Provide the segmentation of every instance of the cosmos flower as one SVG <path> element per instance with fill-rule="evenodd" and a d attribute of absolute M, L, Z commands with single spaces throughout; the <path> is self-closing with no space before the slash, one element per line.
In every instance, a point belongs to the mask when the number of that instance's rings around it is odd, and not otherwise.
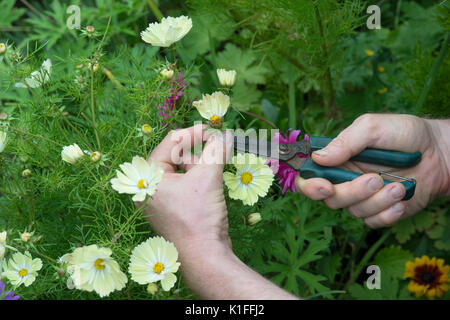
<path fill-rule="evenodd" d="M 404 277 L 407 278 L 412 278 L 408 285 L 408 290 L 413 293 L 418 297 L 425 295 L 430 299 L 434 299 L 436 297 L 442 297 L 443 293 L 449 289 L 450 278 L 449 280 L 450 265 L 444 265 L 444 260 L 434 257 L 431 259 L 425 255 L 420 258 L 416 257 L 414 262 L 410 261 L 406 261 Z"/>
<path fill-rule="evenodd" d="M 199 112 L 201 116 L 209 121 L 212 127 L 216 128 L 220 128 L 223 122 L 223 118 L 227 111 L 229 107 L 230 103 L 230 98 L 226 95 L 219 91 L 217 91 L 210 95 L 208 94 L 203 95 L 201 100 L 193 102 L 194 107 L 196 107 Z"/>
<path fill-rule="evenodd" d="M 19 300 L 20 298 L 20 296 L 14 294 L 14 292 L 10 291 L 5 291 L 5 285 L 1 280 L 0 283 L 0 300 Z"/>
<path fill-rule="evenodd" d="M 242 200 L 245 205 L 252 205 L 258 201 L 258 198 L 266 195 L 273 181 L 274 176 L 272 170 L 265 164 L 265 160 L 256 156 L 253 154 L 239 154 L 233 157 L 232 161 L 236 169 L 236 173 L 224 172 L 223 175 L 223 179 L 229 190 L 229 196 L 233 199 Z"/>
<path fill-rule="evenodd" d="M 37 276 L 37 272 L 42 268 L 42 262 L 39 258 L 33 259 L 32 258 L 29 252 L 25 252 L 25 255 L 19 252 L 15 252 L 4 267 L 5 272 L 3 274 L 13 285 L 17 287 L 23 284 L 27 287 L 31 285 L 35 280 Z"/>
<path fill-rule="evenodd" d="M 132 201 L 144 201 L 147 195 L 152 196 L 156 191 L 157 185 L 162 179 L 164 171 L 152 161 L 150 166 L 147 161 L 140 157 L 136 156 L 132 159 L 132 163 L 127 162 L 119 166 L 123 172 L 123 173 L 117 170 L 117 178 L 111 179 L 112 188 L 120 193 L 134 194 Z"/>
<path fill-rule="evenodd" d="M 73 145 L 68 146 L 64 146 L 63 149 L 61 153 L 62 160 L 71 164 L 75 164 L 84 154 L 82 150 L 80 148 L 75 142 Z"/>
<path fill-rule="evenodd" d="M 6 250 L 6 240 L 7 232 L 5 231 L 0 233 L 0 262 L 3 257 L 4 257 Z"/>
<path fill-rule="evenodd" d="M 227 87 L 231 87 L 235 84 L 236 78 L 236 72 L 237 71 L 233 70 L 228 71 L 224 69 L 217 69 L 217 74 L 221 85 Z"/>
<path fill-rule="evenodd" d="M 108 248 L 98 248 L 96 244 L 75 249 L 72 254 L 63 256 L 61 260 L 69 264 L 68 271 L 76 289 L 83 290 L 90 292 L 94 291 L 102 297 L 108 296 L 113 291 L 123 289 L 128 281 L 127 276 L 121 271 L 118 263 L 111 257 L 112 251 Z"/>
<path fill-rule="evenodd" d="M 167 241 L 161 237 L 153 237 L 134 248 L 131 255 L 129 270 L 132 279 L 140 284 L 146 284 L 161 281 L 161 285 L 164 291 L 170 290 L 174 285 L 177 279 L 174 273 L 176 273 L 180 265 L 177 261 L 178 257 L 178 253 L 173 243 Z"/>
<path fill-rule="evenodd" d="M 172 17 L 162 18 L 161 23 L 150 23 L 146 30 L 141 32 L 141 37 L 144 42 L 149 43 L 154 46 L 163 47 L 168 47 L 174 43 L 180 40 L 189 32 L 192 27 L 192 21 L 189 17 L 181 16 L 176 18 Z"/>
<path fill-rule="evenodd" d="M 0 131 L 0 154 L 5 149 L 7 142 L 7 133 L 2 131 Z"/>
<path fill-rule="evenodd" d="M 299 173 L 288 165 L 275 159 L 270 159 L 267 164 L 271 166 L 274 173 L 278 178 L 278 182 L 283 188 L 282 192 L 283 196 L 289 188 L 292 192 L 296 192 L 295 179 Z M 292 130 L 291 132 L 287 131 L 284 138 L 279 132 L 275 136 L 273 140 L 281 144 L 292 143 L 297 141 L 297 139 L 301 132 L 301 130 Z M 309 136 L 305 133 L 304 140 L 309 141 Z M 304 158 L 309 156 L 304 156 L 299 154 L 298 157 Z"/>
<path fill-rule="evenodd" d="M 25 84 L 21 82 L 16 83 L 15 86 L 19 88 L 27 88 L 27 84 L 29 88 L 37 88 L 44 84 L 48 82 L 50 77 L 52 65 L 52 63 L 50 59 L 46 59 L 43 63 L 40 69 L 41 70 L 34 71 L 31 73 L 29 77 L 25 78 Z"/>

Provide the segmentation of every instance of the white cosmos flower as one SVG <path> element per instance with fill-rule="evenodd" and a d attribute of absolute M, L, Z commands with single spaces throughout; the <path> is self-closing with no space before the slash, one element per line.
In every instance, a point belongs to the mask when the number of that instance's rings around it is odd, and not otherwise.
<path fill-rule="evenodd" d="M 162 179 L 164 172 L 162 168 L 156 165 L 153 160 L 150 166 L 147 161 L 139 156 L 134 156 L 131 163 L 123 163 L 120 167 L 123 173 L 117 170 L 117 178 L 111 179 L 112 188 L 120 193 L 134 194 L 132 201 L 144 201 L 146 196 L 147 195 L 152 196 L 156 191 L 157 185 Z"/>
<path fill-rule="evenodd" d="M 156 282 L 160 280 L 163 290 L 168 291 L 173 287 L 177 279 L 174 273 L 177 272 L 180 265 L 177 261 L 178 257 L 178 253 L 173 243 L 167 241 L 161 237 L 153 237 L 134 248 L 131 255 L 129 269 L 132 279 L 140 284 L 146 284 Z"/>
<path fill-rule="evenodd" d="M 0 262 L 4 256 L 6 249 L 6 240 L 7 232 L 5 231 L 0 233 Z"/>
<path fill-rule="evenodd" d="M 116 290 L 120 290 L 124 288 L 128 280 L 126 275 L 121 271 L 118 263 L 111 257 L 112 251 L 108 248 L 98 248 L 96 244 L 75 249 L 71 255 L 66 257 L 66 260 L 69 264 L 68 270 L 74 285 L 76 289 L 88 291 L 95 291 L 102 297 L 108 296 L 112 292 Z"/>
<path fill-rule="evenodd" d="M 222 86 L 231 87 L 235 84 L 236 78 L 236 72 L 237 71 L 233 70 L 228 71 L 224 69 L 217 69 L 217 73 L 219 80 L 219 81 Z"/>
<path fill-rule="evenodd" d="M 217 91 L 210 95 L 209 94 L 203 95 L 201 101 L 194 101 L 193 104 L 197 109 L 202 117 L 209 120 L 212 126 L 217 127 L 221 127 L 223 120 L 223 118 L 227 111 L 229 107 L 230 103 L 230 98 L 226 95 L 219 91 Z"/>
<path fill-rule="evenodd" d="M 168 47 L 181 39 L 189 32 L 192 27 L 192 21 L 189 17 L 181 16 L 176 18 L 172 17 L 162 18 L 161 23 L 150 23 L 146 30 L 141 32 L 141 36 L 142 40 L 154 46 L 163 47 Z"/>
<path fill-rule="evenodd" d="M 40 69 L 32 72 L 29 77 L 25 78 L 25 84 L 21 82 L 16 83 L 15 86 L 19 88 L 27 88 L 27 84 L 29 88 L 37 88 L 44 84 L 48 82 L 50 77 L 51 71 L 52 63 L 50 59 L 46 59 L 43 63 Z"/>
<path fill-rule="evenodd" d="M 258 157 L 253 154 L 239 154 L 232 159 L 237 173 L 223 172 L 223 179 L 229 190 L 229 196 L 233 199 L 242 200 L 245 205 L 252 205 L 258 201 L 258 198 L 266 195 L 274 179 L 274 175 L 270 167 L 264 163 L 267 161 L 262 158 Z"/>
<path fill-rule="evenodd" d="M 75 142 L 73 145 L 68 146 L 64 146 L 62 151 L 61 154 L 62 160 L 69 163 L 74 164 L 84 155 L 83 151 L 80 148 Z"/>
<path fill-rule="evenodd" d="M 42 267 L 42 262 L 39 258 L 33 259 L 32 258 L 29 252 L 25 252 L 25 254 L 18 252 L 14 253 L 12 257 L 5 266 L 3 276 L 7 278 L 14 286 L 19 286 L 23 284 L 27 287 L 31 285 L 36 279 L 37 273 Z"/>
<path fill-rule="evenodd" d="M 0 153 L 5 149 L 7 141 L 7 133 L 2 131 L 0 131 Z"/>

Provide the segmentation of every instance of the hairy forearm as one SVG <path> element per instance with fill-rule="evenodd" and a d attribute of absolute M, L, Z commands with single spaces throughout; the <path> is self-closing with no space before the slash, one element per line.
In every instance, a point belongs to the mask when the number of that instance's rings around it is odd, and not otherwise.
<path fill-rule="evenodd" d="M 283 300 L 299 299 L 284 290 L 283 290 L 248 267 L 234 255 L 231 249 L 227 246 L 221 243 L 214 241 L 204 242 L 189 241 L 179 249 L 181 264 L 181 268 L 186 282 L 189 287 L 201 297 L 207 299 L 217 299 L 228 300 L 235 299 L 239 300 L 243 299 L 254 300 L 263 299 L 274 300 L 278 299 Z"/>
<path fill-rule="evenodd" d="M 439 156 L 441 160 L 441 165 L 442 177 L 443 181 L 439 191 L 439 196 L 445 195 L 450 196 L 450 120 L 426 120 L 430 126 L 433 135 L 433 139 L 436 144 L 436 149 L 438 150 Z"/>

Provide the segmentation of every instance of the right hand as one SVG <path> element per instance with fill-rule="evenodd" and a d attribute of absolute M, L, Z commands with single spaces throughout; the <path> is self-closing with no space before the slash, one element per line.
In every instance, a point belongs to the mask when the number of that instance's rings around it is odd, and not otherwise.
<path fill-rule="evenodd" d="M 327 179 L 315 178 L 305 180 L 298 176 L 296 180 L 296 187 L 299 192 L 314 200 L 324 200 L 328 207 L 335 209 L 346 208 L 353 216 L 363 219 L 368 226 L 374 228 L 382 227 L 391 225 L 399 220 L 410 216 L 425 208 L 428 203 L 438 196 L 448 194 L 450 181 L 450 145 L 449 141 L 450 125 L 450 120 L 428 120 L 408 115 L 367 114 L 358 118 L 347 128 L 343 131 L 325 148 L 313 153 L 311 158 L 318 164 L 324 166 L 338 166 L 347 170 L 363 173 L 367 173 L 351 181 L 335 185 L 331 184 Z M 366 163 L 347 161 L 352 157 L 360 153 L 366 148 L 374 148 L 401 151 L 410 153 L 415 152 L 422 152 L 422 161 L 413 168 L 395 169 Z M 389 172 L 396 175 L 416 179 L 417 183 L 415 194 L 411 200 L 401 201 L 405 194 L 405 188 L 401 183 L 396 182 L 383 186 L 383 180 L 377 173 L 381 171 Z"/>

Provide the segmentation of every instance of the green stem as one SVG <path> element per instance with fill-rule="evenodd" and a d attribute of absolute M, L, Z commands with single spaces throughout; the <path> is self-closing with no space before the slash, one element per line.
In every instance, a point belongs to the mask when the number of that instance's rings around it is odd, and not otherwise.
<path fill-rule="evenodd" d="M 104 33 L 102 38 L 97 49 L 97 50 L 99 53 L 102 46 L 108 32 L 111 22 L 113 13 L 114 1 L 114 0 L 111 1 L 111 6 L 110 13 L 108 21 L 107 26 Z"/>
<path fill-rule="evenodd" d="M 268 120 L 263 118 L 263 117 L 257 115 L 248 111 L 242 110 L 238 111 L 242 113 L 243 113 L 255 118 L 264 122 L 270 126 L 271 127 L 275 129 L 277 129 L 277 126 Z"/>
<path fill-rule="evenodd" d="M 446 55 L 448 48 L 450 32 L 447 32 L 438 57 L 434 62 L 431 70 L 426 79 L 425 83 L 418 100 L 415 107 L 416 113 L 418 113 L 422 107 L 435 78 L 436 77 Z"/>
<path fill-rule="evenodd" d="M 399 22 L 399 18 L 402 2 L 402 0 L 399 0 L 397 6 L 396 10 L 396 14 L 395 18 L 394 23 L 395 28 L 397 28 Z"/>
<path fill-rule="evenodd" d="M 289 82 L 289 128 L 296 129 L 297 125 L 296 124 L 297 120 L 296 109 L 295 86 L 295 81 L 293 76 L 291 76 Z"/>
<path fill-rule="evenodd" d="M 334 104 L 335 96 L 330 67 L 328 65 L 325 76 L 325 80 L 327 88 L 327 96 L 325 105 L 326 107 L 326 114 L 331 117 L 333 116 L 335 111 L 334 108 Z M 319 29 L 320 35 L 324 42 L 322 47 L 323 55 L 323 63 L 327 63 L 329 55 L 328 52 L 328 45 L 325 37 L 325 33 L 323 25 L 322 20 L 318 6 L 316 4 L 315 11 L 316 17 Z"/>
<path fill-rule="evenodd" d="M 155 16 L 160 22 L 164 16 L 163 15 L 159 9 L 152 0 L 147 0 L 147 4 L 148 4 L 151 10 Z"/>
<path fill-rule="evenodd" d="M 101 151 L 101 144 L 96 123 L 95 103 L 94 98 L 94 91 L 93 87 L 94 77 L 93 73 L 95 72 L 93 70 L 94 66 L 92 62 L 92 66 L 90 72 L 91 77 L 90 86 L 91 105 L 92 121 L 93 126 L 97 142 L 98 146 L 98 150 Z"/>
<path fill-rule="evenodd" d="M 366 267 L 368 262 L 372 257 L 378 249 L 390 235 L 391 234 L 391 230 L 389 229 L 378 239 L 366 253 L 363 258 L 360 262 L 351 276 L 350 279 L 345 286 L 346 289 L 350 284 L 354 282 L 362 271 L 364 267 Z"/>

